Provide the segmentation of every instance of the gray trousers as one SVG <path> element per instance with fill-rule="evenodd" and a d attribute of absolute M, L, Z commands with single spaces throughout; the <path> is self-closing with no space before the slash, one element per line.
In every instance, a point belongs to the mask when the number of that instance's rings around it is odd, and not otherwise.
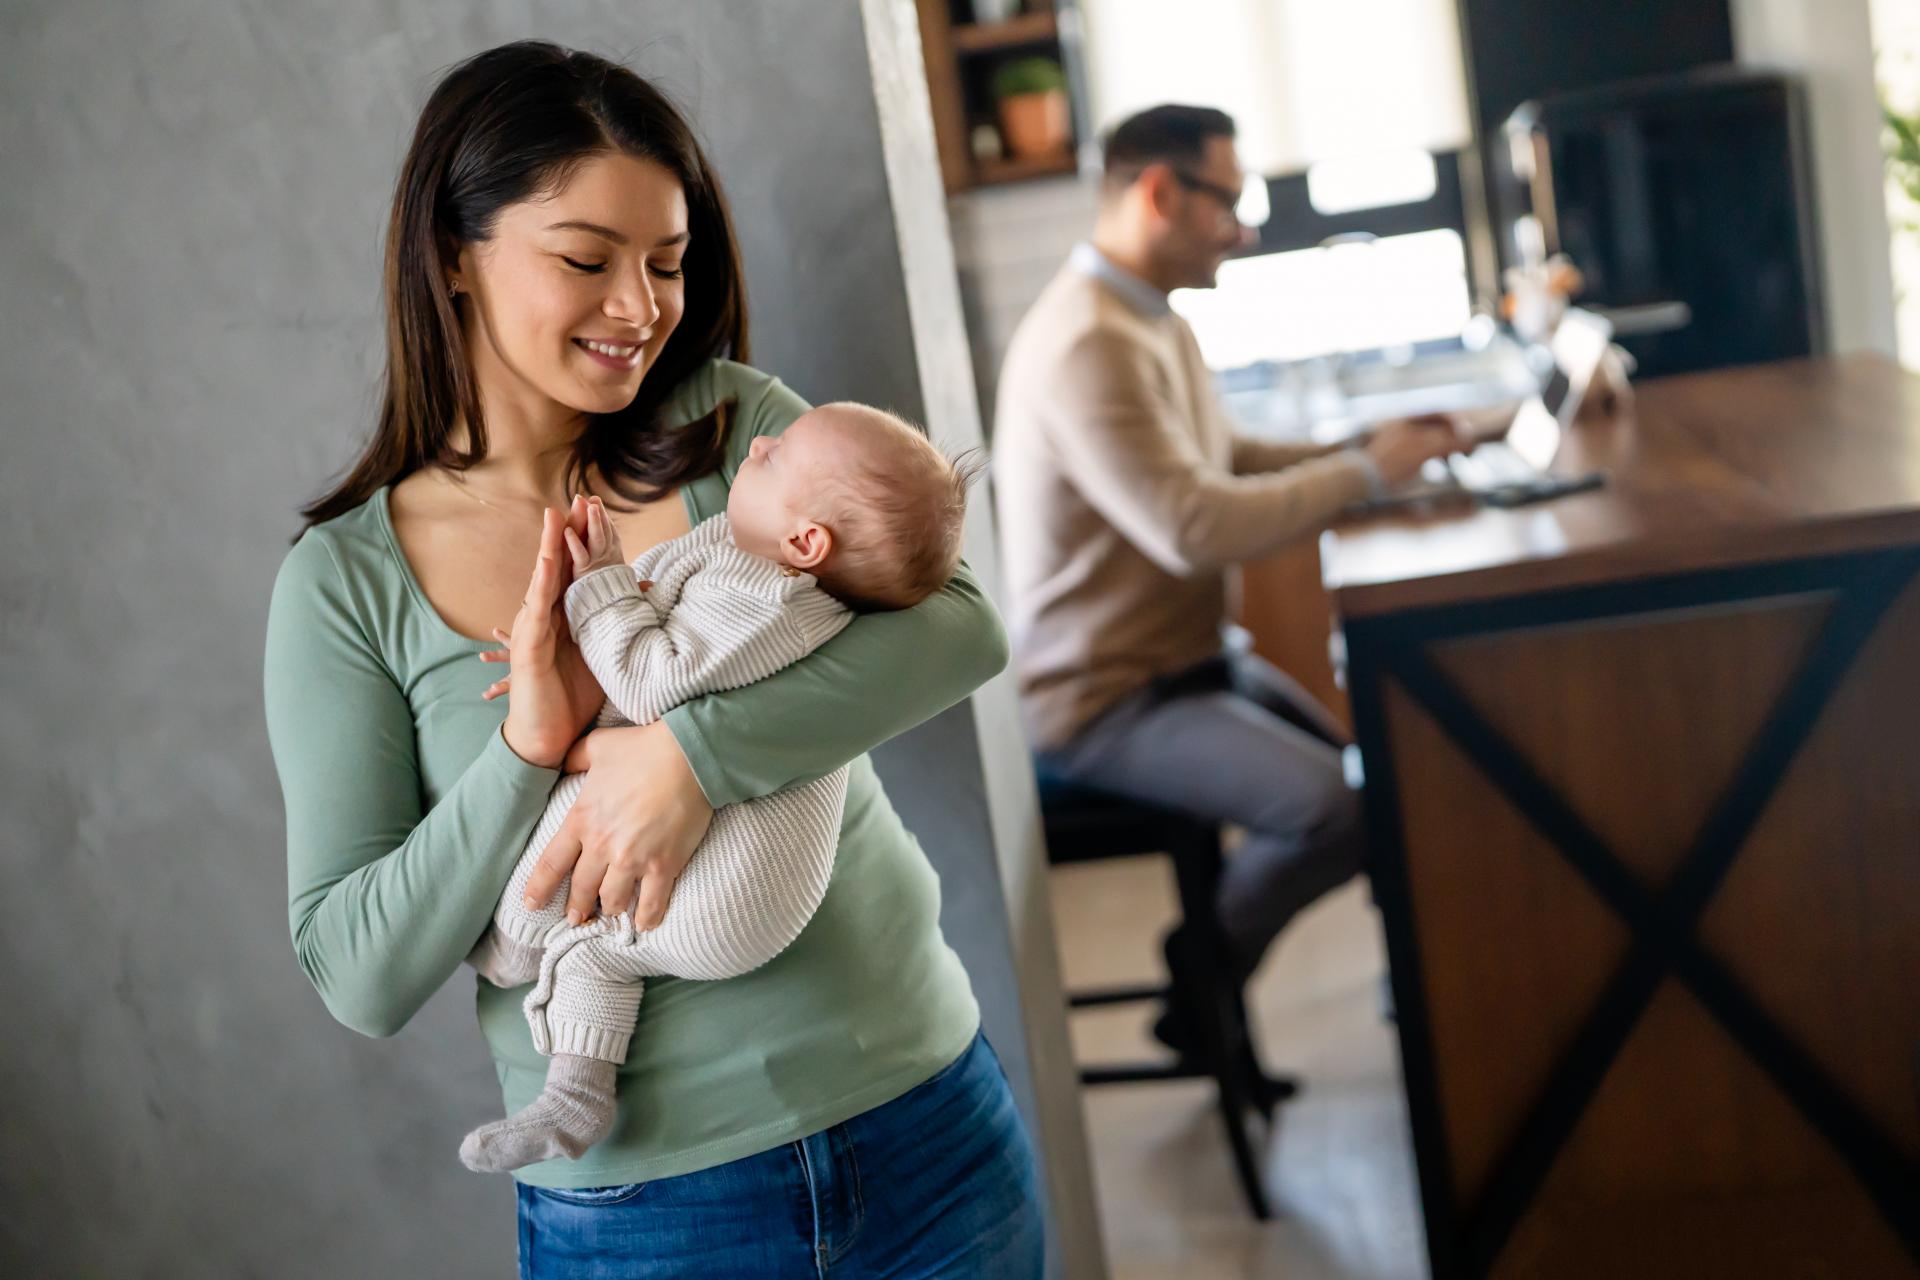
<path fill-rule="evenodd" d="M 1337 721 L 1296 682 L 1258 656 L 1224 653 L 1185 671 L 1161 678 L 1109 709 L 1064 747 L 1037 753 L 1039 767 L 1061 778 L 1245 829 L 1246 839 L 1228 859 L 1216 903 L 1221 922 L 1242 975 L 1251 973 L 1274 938 L 1298 912 L 1360 871 L 1364 844 L 1359 797 L 1346 783 L 1340 754 L 1347 737 Z"/>

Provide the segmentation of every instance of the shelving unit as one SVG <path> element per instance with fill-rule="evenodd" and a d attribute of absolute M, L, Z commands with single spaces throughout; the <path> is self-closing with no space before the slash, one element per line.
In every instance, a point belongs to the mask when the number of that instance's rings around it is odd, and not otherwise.
<path fill-rule="evenodd" d="M 1057 42 L 1058 24 L 1053 12 L 1049 10 L 1022 14 L 1007 20 L 990 23 L 963 23 L 952 26 L 952 40 L 955 51 L 963 55 L 1004 51 Z"/>
<path fill-rule="evenodd" d="M 972 140 L 973 131 L 983 125 L 1000 129 L 991 86 L 995 70 L 1007 61 L 1046 56 L 1070 71 L 1072 55 L 1057 6 L 1062 0 L 1028 0 L 1028 10 L 1003 21 L 973 22 L 971 0 L 917 0 L 923 49 L 943 178 L 949 195 L 979 187 L 1074 173 L 1082 113 L 1072 90 L 1068 90 L 1074 127 L 1063 151 L 1040 157 L 975 156 Z"/>
<path fill-rule="evenodd" d="M 1076 171 L 1076 158 L 1070 150 L 1059 155 L 1031 158 L 1005 158 L 989 160 L 975 160 L 975 186 L 992 185 L 1038 178 L 1071 174 Z"/>

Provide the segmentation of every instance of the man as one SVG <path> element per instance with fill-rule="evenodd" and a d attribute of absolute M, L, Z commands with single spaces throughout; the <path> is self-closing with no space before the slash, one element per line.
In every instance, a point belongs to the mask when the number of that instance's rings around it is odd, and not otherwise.
<path fill-rule="evenodd" d="M 1015 331 L 1000 379 L 993 464 L 1023 718 L 1044 773 L 1244 827 L 1248 836 L 1226 868 L 1217 906 L 1240 977 L 1250 974 L 1273 938 L 1299 910 L 1355 875 L 1363 853 L 1358 800 L 1344 781 L 1339 724 L 1292 680 L 1224 638 L 1233 568 L 1326 526 L 1344 507 L 1413 478 L 1426 460 L 1459 448 L 1460 438 L 1444 418 L 1386 423 L 1353 448 L 1258 442 L 1236 434 L 1189 326 L 1168 307 L 1171 289 L 1214 287 L 1218 266 L 1252 237 L 1233 212 L 1244 182 L 1230 117 L 1213 109 L 1167 105 L 1127 118 L 1107 136 L 1101 204 L 1091 242 L 1080 245 Z M 1155 1031 L 1177 1049 L 1191 1046 L 1175 1009 Z M 1179 963 L 1180 947 L 1169 939 L 1169 963 Z"/>

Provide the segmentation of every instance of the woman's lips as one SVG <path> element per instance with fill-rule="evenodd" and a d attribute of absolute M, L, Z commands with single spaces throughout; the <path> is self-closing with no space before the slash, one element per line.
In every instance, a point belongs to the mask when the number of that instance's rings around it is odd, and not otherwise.
<path fill-rule="evenodd" d="M 644 350 L 644 345 L 615 344 L 575 338 L 574 344 L 603 366 L 610 369 L 624 372 L 636 369 Z"/>

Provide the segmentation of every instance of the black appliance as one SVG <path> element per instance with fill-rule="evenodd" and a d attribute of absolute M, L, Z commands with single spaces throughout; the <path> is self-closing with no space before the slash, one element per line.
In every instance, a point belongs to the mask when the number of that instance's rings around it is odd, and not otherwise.
<path fill-rule="evenodd" d="M 1580 304 L 1608 315 L 1644 377 L 1809 355 L 1825 346 L 1803 87 L 1793 77 L 1729 67 L 1707 68 L 1541 98 L 1518 107 L 1505 124 L 1507 162 L 1514 190 L 1540 223 L 1547 252 L 1564 251 L 1587 278 Z M 1508 221 L 1503 256 L 1515 261 L 1517 222 Z"/>

